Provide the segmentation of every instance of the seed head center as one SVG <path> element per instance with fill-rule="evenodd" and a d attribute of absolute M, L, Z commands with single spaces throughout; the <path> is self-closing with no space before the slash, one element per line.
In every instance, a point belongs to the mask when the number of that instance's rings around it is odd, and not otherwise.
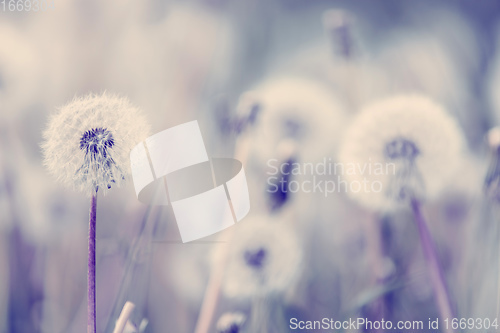
<path fill-rule="evenodd" d="M 246 251 L 245 254 L 245 260 L 248 265 L 254 268 L 255 268 L 259 269 L 263 267 L 267 254 L 266 250 L 263 248 L 259 248 L 259 249 L 252 251 Z"/>
<path fill-rule="evenodd" d="M 104 128 L 95 128 L 84 132 L 84 133 L 80 140 L 80 149 L 85 151 L 86 154 L 91 154 L 95 156 L 101 154 L 106 158 L 106 152 L 108 148 L 112 148 L 114 145 L 114 139 L 111 132 Z"/>
<path fill-rule="evenodd" d="M 407 139 L 403 138 L 397 138 L 386 144 L 385 149 L 385 156 L 391 160 L 400 159 L 404 159 L 409 161 L 413 161 L 420 153 L 420 152 L 415 143 Z"/>

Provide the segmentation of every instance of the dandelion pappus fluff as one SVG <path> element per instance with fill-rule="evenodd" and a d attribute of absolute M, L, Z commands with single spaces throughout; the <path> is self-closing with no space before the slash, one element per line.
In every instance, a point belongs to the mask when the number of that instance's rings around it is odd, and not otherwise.
<path fill-rule="evenodd" d="M 296 142 L 298 151 L 304 161 L 311 162 L 321 160 L 337 148 L 343 129 L 342 125 L 348 118 L 345 108 L 338 98 L 328 85 L 306 78 L 298 76 L 286 76 L 282 77 L 274 77 L 265 81 L 258 86 L 252 95 L 259 107 L 259 112 L 255 123 L 256 127 L 250 153 L 260 159 L 267 160 L 275 156 L 278 143 L 285 139 L 291 139 Z"/>
<path fill-rule="evenodd" d="M 294 233 L 281 223 L 265 223 L 254 218 L 234 227 L 235 233 L 228 252 L 227 265 L 221 290 L 229 297 L 240 298 L 250 298 L 261 295 L 282 294 L 294 283 L 300 274 L 302 262 L 302 252 L 298 241 Z M 221 253 L 215 252 L 215 260 L 219 259 Z"/>
<path fill-rule="evenodd" d="M 366 207 L 377 210 L 392 209 L 407 203 L 411 196 L 420 199 L 435 199 L 455 176 L 455 169 L 463 157 L 465 140 L 455 120 L 440 106 L 426 97 L 418 95 L 402 95 L 375 102 L 367 106 L 352 123 L 345 136 L 340 151 L 340 160 L 345 168 L 342 176 L 350 183 L 366 181 L 371 184 L 378 183 L 381 191 L 347 191 L 350 196 Z M 363 172 L 365 165 L 380 166 L 367 171 Z"/>
<path fill-rule="evenodd" d="M 149 134 L 149 125 L 139 109 L 136 108 L 125 98 L 105 93 L 101 95 L 93 95 L 77 98 L 60 108 L 58 112 L 51 117 L 47 128 L 43 135 L 44 139 L 42 146 L 44 157 L 44 162 L 50 172 L 66 185 L 82 192 L 91 194 L 98 190 L 107 190 L 114 186 L 118 186 L 122 184 L 129 172 L 129 152 L 137 143 L 145 139 Z"/>

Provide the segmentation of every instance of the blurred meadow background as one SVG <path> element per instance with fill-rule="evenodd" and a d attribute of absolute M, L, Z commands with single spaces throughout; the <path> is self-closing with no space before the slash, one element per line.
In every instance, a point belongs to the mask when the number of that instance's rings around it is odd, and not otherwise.
<path fill-rule="evenodd" d="M 126 304 L 134 304 L 122 332 L 224 333 L 239 332 L 290 332 L 290 319 L 309 320 L 358 318 L 426 321 L 442 316 L 447 302 L 455 318 L 499 318 L 500 309 L 500 133 L 495 127 L 500 125 L 500 2 L 492 0 L 416 1 L 237 0 L 143 1 L 54 0 L 46 11 L 13 11 L 0 9 L 0 333 L 33 332 L 62 333 L 85 332 L 87 235 L 89 198 L 60 185 L 45 169 L 40 146 L 49 115 L 78 95 L 106 92 L 123 95 L 144 112 L 154 133 L 191 120 L 198 120 L 209 156 L 237 158 L 244 163 L 251 199 L 251 214 L 236 226 L 202 240 L 183 245 L 170 207 L 146 206 L 137 200 L 132 182 L 98 197 L 97 218 L 97 332 L 116 332 L 115 324 Z M 338 191 L 329 194 L 290 190 L 291 181 L 302 182 L 312 175 L 292 174 L 283 168 L 269 180 L 270 162 L 275 166 L 295 163 L 350 162 L 354 155 L 376 160 L 377 152 L 384 158 L 397 156 L 398 180 L 382 179 L 382 185 L 410 190 L 425 216 L 448 298 L 438 293 L 425 242 L 414 224 L 420 210 L 403 197 L 395 207 L 367 198 Z M 401 108 L 416 109 L 415 118 L 359 119 L 367 104 L 416 93 L 422 100 L 400 99 Z M 385 134 L 407 130 L 423 145 L 416 148 L 406 141 L 391 141 L 398 154 L 383 153 Z M 439 105 L 436 112 L 419 124 L 419 107 L 434 110 L 426 101 Z M 460 329 L 465 332 L 495 332 L 497 328 L 479 329 L 475 326 Z M 424 161 L 415 165 L 409 148 Z M 268 188 L 279 183 L 286 187 L 272 193 Z M 337 174 L 322 177 L 338 182 Z M 425 147 L 431 147 L 433 156 L 426 155 Z"/>

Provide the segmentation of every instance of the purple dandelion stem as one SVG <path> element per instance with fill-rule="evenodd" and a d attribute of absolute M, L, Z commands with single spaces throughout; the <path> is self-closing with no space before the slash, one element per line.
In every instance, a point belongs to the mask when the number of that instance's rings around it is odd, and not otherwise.
<path fill-rule="evenodd" d="M 425 259 L 427 262 L 432 285 L 440 314 L 443 320 L 448 318 L 451 319 L 455 317 L 453 312 L 449 295 L 446 285 L 443 272 L 438 260 L 437 253 L 424 217 L 421 211 L 419 200 L 412 198 L 411 205 L 415 220 L 420 236 L 420 240 Z M 454 332 L 451 328 L 446 330 L 446 332 Z"/>
<path fill-rule="evenodd" d="M 96 333 L 96 289 L 95 285 L 96 269 L 96 219 L 97 197 L 97 190 L 92 196 L 91 201 L 89 221 L 88 246 L 88 264 L 87 287 L 88 296 L 87 313 L 88 318 L 87 321 L 87 333 Z"/>

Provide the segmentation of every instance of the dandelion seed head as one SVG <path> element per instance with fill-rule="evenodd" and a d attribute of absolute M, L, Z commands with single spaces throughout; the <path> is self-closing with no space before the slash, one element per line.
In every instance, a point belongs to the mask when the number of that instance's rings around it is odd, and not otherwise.
<path fill-rule="evenodd" d="M 246 321 L 246 317 L 243 313 L 239 312 L 229 312 L 223 314 L 219 319 L 216 326 L 217 333 L 237 333 L 241 332 L 241 330 Z"/>
<path fill-rule="evenodd" d="M 228 256 L 226 269 L 222 287 L 223 292 L 229 297 L 240 298 L 246 298 L 258 295 L 279 294 L 285 292 L 296 280 L 299 275 L 302 261 L 302 254 L 299 243 L 294 233 L 283 224 L 266 221 L 257 218 L 253 218 L 235 226 L 233 239 L 228 250 Z M 218 259 L 217 252 L 214 259 Z"/>
<path fill-rule="evenodd" d="M 252 95 L 259 107 L 259 112 L 256 122 L 256 126 L 252 149 L 253 154 L 265 160 L 275 157 L 278 143 L 287 139 L 294 140 L 302 159 L 313 162 L 329 155 L 338 145 L 344 124 L 347 117 L 344 107 L 337 98 L 334 90 L 319 82 L 306 78 L 289 76 L 273 78 L 263 83 L 253 91 Z"/>
<path fill-rule="evenodd" d="M 380 184 L 382 189 L 374 191 L 371 187 L 357 191 L 347 190 L 350 196 L 368 208 L 379 210 L 393 209 L 406 202 L 412 196 L 422 199 L 432 199 L 437 197 L 447 185 L 451 184 L 455 169 L 461 161 L 465 140 L 455 120 L 440 106 L 428 98 L 418 95 L 401 95 L 372 103 L 361 112 L 347 131 L 340 150 L 339 158 L 344 167 L 354 164 L 356 171 L 343 173 L 344 178 L 350 183 L 367 181 L 368 187 L 372 184 Z"/>
<path fill-rule="evenodd" d="M 141 111 L 136 108 L 125 98 L 105 93 L 101 95 L 93 95 L 77 98 L 59 109 L 57 113 L 52 116 L 44 133 L 44 141 L 42 145 L 44 156 L 44 162 L 49 171 L 59 179 L 64 184 L 77 190 L 90 194 L 98 190 L 107 190 L 114 186 L 120 186 L 125 180 L 130 171 L 129 160 L 129 152 L 138 143 L 145 139 L 150 134 L 150 128 Z"/>

